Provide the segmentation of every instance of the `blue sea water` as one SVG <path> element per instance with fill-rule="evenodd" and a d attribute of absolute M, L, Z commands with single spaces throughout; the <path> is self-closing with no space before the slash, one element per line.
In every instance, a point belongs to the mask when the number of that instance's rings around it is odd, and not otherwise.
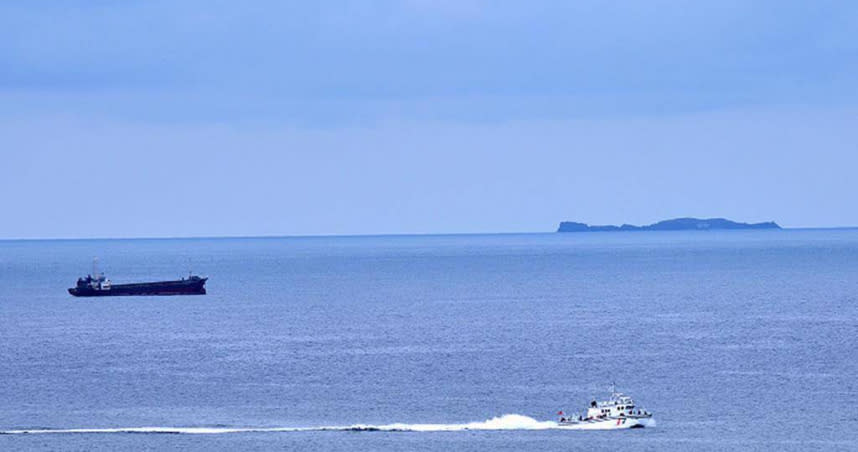
<path fill-rule="evenodd" d="M 858 230 L 739 231 L 220 239 L 0 241 L 0 432 L 0 450 L 396 450 L 443 451 L 564 450 L 801 450 L 858 448 L 858 358 Z M 592 397 L 605 396 L 612 381 L 657 416 L 657 428 L 606 433 L 542 429 L 558 410 L 579 411 Z M 207 296 L 76 299 L 65 292 L 90 267 L 94 255 L 114 283 L 180 277 L 188 268 L 210 277 Z M 356 425 L 382 427 L 374 432 L 348 428 Z M 92 433 L 60 432 L 85 428 Z"/>

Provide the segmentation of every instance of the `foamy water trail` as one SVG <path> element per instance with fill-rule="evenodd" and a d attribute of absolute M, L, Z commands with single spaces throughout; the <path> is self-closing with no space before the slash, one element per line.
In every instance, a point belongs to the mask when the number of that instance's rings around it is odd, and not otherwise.
<path fill-rule="evenodd" d="M 48 428 L 7 430 L 0 431 L 0 434 L 10 435 L 23 434 L 114 434 L 127 433 L 150 434 L 213 434 L 246 433 L 302 432 L 311 431 L 371 431 L 394 432 L 450 432 L 472 430 L 542 430 L 557 428 L 557 423 L 552 421 L 539 421 L 527 416 L 512 414 L 509 414 L 484 421 L 461 424 L 413 424 L 397 423 L 381 425 L 358 424 L 347 426 L 289 427 L 249 427 L 245 428 L 215 427 L 138 427 L 53 429 Z"/>

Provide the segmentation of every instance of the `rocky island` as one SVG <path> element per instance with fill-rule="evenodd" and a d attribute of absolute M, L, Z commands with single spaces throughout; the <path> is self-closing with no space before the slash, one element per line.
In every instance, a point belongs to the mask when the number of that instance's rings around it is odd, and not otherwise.
<path fill-rule="evenodd" d="M 590 225 L 583 223 L 567 221 L 561 222 L 556 232 L 590 232 L 613 231 L 667 231 L 690 230 L 721 230 L 726 229 L 730 230 L 745 229 L 782 229 L 775 221 L 756 223 L 742 223 L 720 218 L 701 219 L 695 218 L 678 218 L 658 222 L 650 225 L 639 226 L 624 224 L 620 226 L 612 225 Z"/>

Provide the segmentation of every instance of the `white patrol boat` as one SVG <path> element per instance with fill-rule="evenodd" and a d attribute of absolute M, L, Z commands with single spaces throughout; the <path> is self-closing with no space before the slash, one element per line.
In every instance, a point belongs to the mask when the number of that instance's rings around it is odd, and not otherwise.
<path fill-rule="evenodd" d="M 655 427 L 655 421 L 651 413 L 637 406 L 631 397 L 615 391 L 614 385 L 611 386 L 611 398 L 606 401 L 592 401 L 585 415 L 566 416 L 561 410 L 559 414 L 558 427 L 573 429 L 588 430 L 628 429 L 632 428 Z"/>

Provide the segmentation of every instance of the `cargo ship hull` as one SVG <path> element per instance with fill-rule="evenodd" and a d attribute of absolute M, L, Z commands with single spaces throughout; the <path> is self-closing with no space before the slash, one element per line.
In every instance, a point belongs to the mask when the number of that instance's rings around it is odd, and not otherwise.
<path fill-rule="evenodd" d="M 202 295 L 206 294 L 205 284 L 208 278 L 191 277 L 193 278 L 173 281 L 150 282 L 146 283 L 118 284 L 102 287 L 81 286 L 67 289 L 70 294 L 77 297 L 129 296 L 150 296 L 173 295 Z"/>

